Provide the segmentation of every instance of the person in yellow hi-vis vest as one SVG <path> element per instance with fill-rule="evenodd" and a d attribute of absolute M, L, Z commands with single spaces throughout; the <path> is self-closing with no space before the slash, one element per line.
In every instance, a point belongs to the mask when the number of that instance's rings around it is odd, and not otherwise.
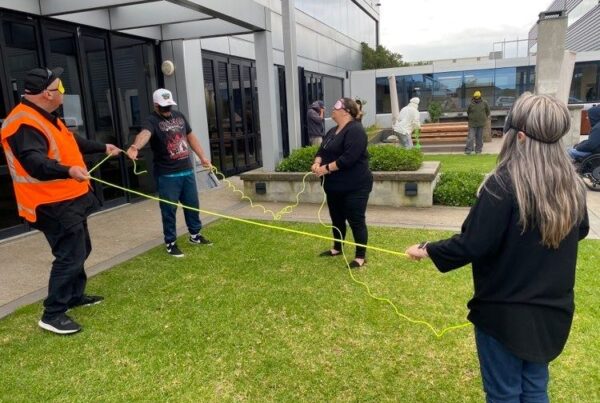
<path fill-rule="evenodd" d="M 65 314 L 71 308 L 99 303 L 103 297 L 84 294 L 87 277 L 83 265 L 91 251 L 91 243 L 87 225 L 87 218 L 98 206 L 98 200 L 91 190 L 89 182 L 89 175 L 85 165 L 82 153 L 105 153 L 115 156 L 121 151 L 116 146 L 82 138 L 70 132 L 60 118 L 53 113 L 62 105 L 65 89 L 60 77 L 64 70 L 59 67 L 54 69 L 40 68 L 32 69 L 25 75 L 23 100 L 11 111 L 2 124 L 1 139 L 13 183 L 19 215 L 45 235 L 54 256 L 49 280 L 48 295 L 44 302 L 44 312 L 38 324 L 41 328 L 59 334 L 72 334 L 81 330 L 81 326 Z"/>

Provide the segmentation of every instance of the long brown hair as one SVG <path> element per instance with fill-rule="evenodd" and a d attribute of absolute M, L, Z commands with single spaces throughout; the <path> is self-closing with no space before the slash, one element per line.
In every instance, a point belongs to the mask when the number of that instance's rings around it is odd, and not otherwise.
<path fill-rule="evenodd" d="M 501 184 L 503 180 L 498 173 L 505 170 L 509 172 L 519 208 L 519 223 L 522 227 L 523 232 L 535 226 L 539 228 L 544 246 L 557 249 L 560 243 L 583 218 L 585 211 L 586 190 L 582 181 L 576 173 L 572 163 L 560 139 L 569 131 L 571 120 L 567 106 L 555 98 L 547 95 L 534 95 L 527 92 L 517 99 L 510 114 L 510 128 L 506 131 L 503 145 L 498 158 L 498 165 L 492 173 Z M 518 132 L 523 132 L 526 136 L 524 141 L 518 139 Z"/>

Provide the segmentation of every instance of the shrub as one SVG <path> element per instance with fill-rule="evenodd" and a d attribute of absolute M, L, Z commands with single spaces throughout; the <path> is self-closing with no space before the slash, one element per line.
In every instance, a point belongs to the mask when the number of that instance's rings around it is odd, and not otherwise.
<path fill-rule="evenodd" d="M 368 149 L 370 155 L 369 166 L 372 171 L 415 171 L 421 167 L 423 160 L 423 153 L 416 149 L 410 149 L 410 150 L 390 145 L 386 145 L 382 146 L 370 146 Z"/>
<path fill-rule="evenodd" d="M 415 149 L 408 150 L 393 146 L 368 146 L 368 151 L 370 155 L 370 160 L 369 164 L 372 171 L 413 171 L 419 169 L 423 161 L 423 153 Z M 277 167 L 275 171 L 284 172 L 305 172 L 309 171 L 318 148 L 315 146 L 310 146 L 294 150 L 288 157 L 282 160 Z"/>
<path fill-rule="evenodd" d="M 303 148 L 297 149 L 291 152 L 289 156 L 281 161 L 276 168 L 276 171 L 283 172 L 305 172 L 310 171 L 311 166 L 314 160 L 314 157 L 318 149 L 318 146 L 308 146 Z"/>
<path fill-rule="evenodd" d="M 477 191 L 480 185 L 485 178 L 485 174 L 474 171 L 460 172 L 452 171 L 442 173 L 439 181 L 434 190 L 433 197 L 434 204 L 453 206 L 472 206 L 476 200 Z"/>
<path fill-rule="evenodd" d="M 442 106 L 440 102 L 438 101 L 431 101 L 429 104 L 428 108 L 428 112 L 430 117 L 431 122 L 439 122 L 439 120 L 442 114 Z"/>

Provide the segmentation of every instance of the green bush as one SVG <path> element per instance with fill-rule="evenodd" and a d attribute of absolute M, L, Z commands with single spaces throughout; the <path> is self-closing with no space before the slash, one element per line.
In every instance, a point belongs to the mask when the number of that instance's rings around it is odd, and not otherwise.
<path fill-rule="evenodd" d="M 443 111 L 442 110 L 442 106 L 440 102 L 438 101 L 432 101 L 429 103 L 428 110 L 428 114 L 429 112 L 431 122 L 433 122 L 438 123 Z"/>
<path fill-rule="evenodd" d="M 311 166 L 313 163 L 315 155 L 318 150 L 318 146 L 308 146 L 303 148 L 297 149 L 291 152 L 289 156 L 281 161 L 276 168 L 276 171 L 283 172 L 305 172 L 310 171 Z"/>
<path fill-rule="evenodd" d="M 475 171 L 460 172 L 456 171 L 449 171 L 441 174 L 440 180 L 434 190 L 433 197 L 434 204 L 450 206 L 472 206 L 476 200 L 477 191 L 480 185 L 485 178 L 485 174 Z"/>
<path fill-rule="evenodd" d="M 374 145 L 374 146 L 367 147 L 370 155 L 369 164 L 371 171 L 415 171 L 421 167 L 423 160 L 423 153 L 415 148 L 409 150 L 391 145 L 379 146 Z"/>
<path fill-rule="evenodd" d="M 377 146 L 373 145 L 368 147 L 370 158 L 369 164 L 372 171 L 413 171 L 419 169 L 423 161 L 423 153 L 415 149 L 408 150 L 394 146 Z M 318 148 L 315 146 L 310 146 L 294 150 L 289 157 L 282 160 L 276 168 L 276 171 L 283 172 L 305 172 L 309 171 Z"/>

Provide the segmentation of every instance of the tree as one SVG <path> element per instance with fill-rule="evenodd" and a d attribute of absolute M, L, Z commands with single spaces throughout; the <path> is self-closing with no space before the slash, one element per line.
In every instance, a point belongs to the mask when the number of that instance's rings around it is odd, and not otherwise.
<path fill-rule="evenodd" d="M 362 57 L 362 70 L 383 68 L 398 67 L 406 66 L 407 64 L 402 61 L 402 54 L 392 52 L 380 44 L 374 49 L 370 47 L 367 43 L 363 42 L 361 43 Z"/>

